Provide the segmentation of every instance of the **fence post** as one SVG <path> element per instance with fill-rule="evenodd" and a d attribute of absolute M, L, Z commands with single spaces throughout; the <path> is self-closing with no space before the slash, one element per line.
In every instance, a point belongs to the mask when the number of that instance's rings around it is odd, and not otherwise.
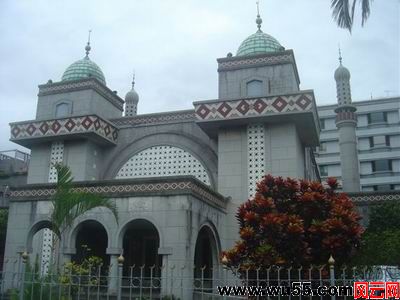
<path fill-rule="evenodd" d="M 117 288 L 118 286 L 117 300 L 121 300 L 122 290 L 122 282 L 123 268 L 124 258 L 121 253 L 117 260 L 118 262 L 118 283 Z"/>
<path fill-rule="evenodd" d="M 22 262 L 21 278 L 21 282 L 19 298 L 21 300 L 25 299 L 24 298 L 24 290 L 25 276 L 26 264 L 29 256 L 27 252 L 25 251 L 21 254 Z"/>
<path fill-rule="evenodd" d="M 334 286 L 335 284 L 335 272 L 334 267 L 335 261 L 332 255 L 330 255 L 330 259 L 329 257 L 328 261 L 330 272 L 330 286 Z M 336 299 L 336 296 L 331 296 L 331 299 L 334 300 Z"/>

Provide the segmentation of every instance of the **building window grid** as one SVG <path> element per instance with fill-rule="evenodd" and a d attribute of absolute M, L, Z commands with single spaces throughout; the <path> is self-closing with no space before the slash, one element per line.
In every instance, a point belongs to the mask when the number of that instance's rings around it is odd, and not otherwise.
<path fill-rule="evenodd" d="M 324 177 L 328 176 L 328 166 L 326 165 L 320 165 L 319 168 L 320 172 L 320 176 Z"/>
<path fill-rule="evenodd" d="M 128 178 L 135 178 L 158 177 L 167 176 L 192 175 L 204 183 L 210 186 L 210 180 L 206 170 L 199 160 L 189 153 L 184 150 L 177 147 L 163 145 L 165 146 L 154 146 L 146 149 L 134 155 L 121 167 L 116 176 L 117 179 Z"/>
<path fill-rule="evenodd" d="M 376 135 L 378 136 L 373 136 L 369 137 L 369 140 L 370 148 L 389 147 L 390 145 L 390 136 L 386 135 Z"/>

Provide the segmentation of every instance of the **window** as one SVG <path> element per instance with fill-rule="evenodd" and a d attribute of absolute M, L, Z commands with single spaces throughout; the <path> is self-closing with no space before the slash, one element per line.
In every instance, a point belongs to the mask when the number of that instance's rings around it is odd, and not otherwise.
<path fill-rule="evenodd" d="M 56 118 L 59 118 L 67 116 L 70 114 L 70 105 L 67 103 L 59 103 L 61 104 L 57 104 L 56 108 L 56 112 L 55 114 Z"/>
<path fill-rule="evenodd" d="M 382 123 L 386 123 L 387 121 L 387 113 L 385 112 L 375 112 L 373 113 L 369 113 L 368 116 L 368 124 Z"/>
<path fill-rule="evenodd" d="M 377 172 L 392 171 L 392 161 L 387 159 L 384 159 L 380 160 L 372 161 L 372 170 L 373 172 Z"/>
<path fill-rule="evenodd" d="M 324 130 L 325 128 L 325 119 L 320 119 L 320 126 L 321 130 Z"/>
<path fill-rule="evenodd" d="M 319 152 L 325 152 L 327 150 L 326 146 L 326 142 L 321 142 L 319 148 Z"/>
<path fill-rule="evenodd" d="M 383 191 L 394 190 L 394 185 L 391 185 L 387 184 L 385 185 L 377 185 L 373 186 L 373 190 L 376 191 Z"/>
<path fill-rule="evenodd" d="M 390 137 L 388 136 L 371 136 L 373 137 L 369 137 L 370 148 L 374 148 L 390 146 Z"/>
<path fill-rule="evenodd" d="M 324 176 L 322 177 L 328 176 L 328 166 L 324 165 L 320 165 L 319 167 L 320 171 L 320 176 Z"/>
<path fill-rule="evenodd" d="M 249 82 L 248 82 L 246 86 L 247 86 L 247 96 L 253 97 L 257 96 L 261 96 L 263 94 L 262 87 L 262 81 L 258 80 L 253 80 Z"/>

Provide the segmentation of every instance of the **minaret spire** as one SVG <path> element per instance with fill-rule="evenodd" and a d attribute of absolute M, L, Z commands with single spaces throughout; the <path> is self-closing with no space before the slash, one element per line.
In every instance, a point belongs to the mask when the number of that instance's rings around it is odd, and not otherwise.
<path fill-rule="evenodd" d="M 342 57 L 340 45 L 339 43 L 339 49 L 338 47 L 339 53 L 339 60 L 341 66 L 342 64 Z"/>
<path fill-rule="evenodd" d="M 358 154 L 356 130 L 357 124 L 357 120 L 356 107 L 352 103 L 351 98 L 350 77 L 350 71 L 342 65 L 342 56 L 340 46 L 339 47 L 339 59 L 340 65 L 336 70 L 334 76 L 336 81 L 338 105 L 335 110 L 336 114 L 336 125 L 338 129 L 339 135 L 340 158 L 341 162 L 342 182 L 343 191 L 348 192 L 360 192 L 360 176 Z"/>
<path fill-rule="evenodd" d="M 128 117 L 132 117 L 137 115 L 137 108 L 139 99 L 139 95 L 137 93 L 134 88 L 135 82 L 135 72 L 133 69 L 132 80 L 132 87 L 130 91 L 126 94 L 125 99 L 125 116 Z"/>
<path fill-rule="evenodd" d="M 88 37 L 88 41 L 86 47 L 85 45 L 86 57 L 90 56 L 89 55 L 89 53 L 91 49 L 90 43 L 91 31 L 93 30 L 89 30 Z"/>
<path fill-rule="evenodd" d="M 256 22 L 258 29 L 259 32 L 261 32 L 261 28 L 262 20 L 260 16 L 259 9 L 259 1 L 256 2 L 257 8 L 257 15 Z"/>
<path fill-rule="evenodd" d="M 133 69 L 132 82 L 132 89 L 134 89 L 135 81 L 135 72 Z"/>

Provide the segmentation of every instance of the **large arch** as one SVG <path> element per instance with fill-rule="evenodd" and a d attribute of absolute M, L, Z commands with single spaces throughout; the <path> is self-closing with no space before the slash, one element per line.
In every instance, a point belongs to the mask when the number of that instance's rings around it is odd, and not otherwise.
<path fill-rule="evenodd" d="M 119 244 L 123 250 L 123 253 L 125 260 L 123 272 L 126 276 L 131 274 L 149 277 L 151 271 L 151 276 L 155 277 L 160 276 L 161 257 L 158 252 L 161 242 L 159 231 L 152 221 L 142 218 L 139 218 L 128 221 L 122 228 L 119 234 Z"/>
<path fill-rule="evenodd" d="M 218 273 L 219 263 L 219 255 L 221 247 L 219 238 L 218 233 L 214 225 L 210 222 L 206 222 L 200 226 L 196 239 L 195 243 L 193 260 L 195 268 L 194 269 L 195 287 L 205 289 L 211 289 L 213 284 L 213 278 L 217 277 Z"/>
<path fill-rule="evenodd" d="M 197 137 L 184 132 L 164 131 L 145 135 L 138 137 L 128 144 L 124 145 L 121 149 L 117 149 L 108 160 L 108 165 L 104 168 L 103 178 L 108 179 L 113 179 L 124 164 L 134 155 L 150 147 L 162 145 L 167 145 L 177 147 L 182 149 L 189 153 L 199 160 L 207 172 L 210 178 L 211 187 L 216 187 L 217 177 L 217 155 L 214 149 Z"/>
<path fill-rule="evenodd" d="M 38 232 L 43 229 L 47 229 L 52 230 L 52 222 L 48 219 L 41 219 L 34 223 L 30 228 L 27 233 L 26 242 L 26 250 L 28 253 L 32 253 L 33 251 L 33 249 L 32 244 L 34 235 Z"/>
<path fill-rule="evenodd" d="M 75 255 L 73 255 L 72 260 L 80 263 L 86 258 L 90 256 L 95 256 L 101 258 L 105 266 L 109 265 L 109 258 L 106 253 L 109 240 L 109 236 L 105 226 L 98 221 L 93 219 L 87 219 L 76 226 L 72 234 L 72 240 L 71 238 L 72 245 L 75 250 Z"/>

